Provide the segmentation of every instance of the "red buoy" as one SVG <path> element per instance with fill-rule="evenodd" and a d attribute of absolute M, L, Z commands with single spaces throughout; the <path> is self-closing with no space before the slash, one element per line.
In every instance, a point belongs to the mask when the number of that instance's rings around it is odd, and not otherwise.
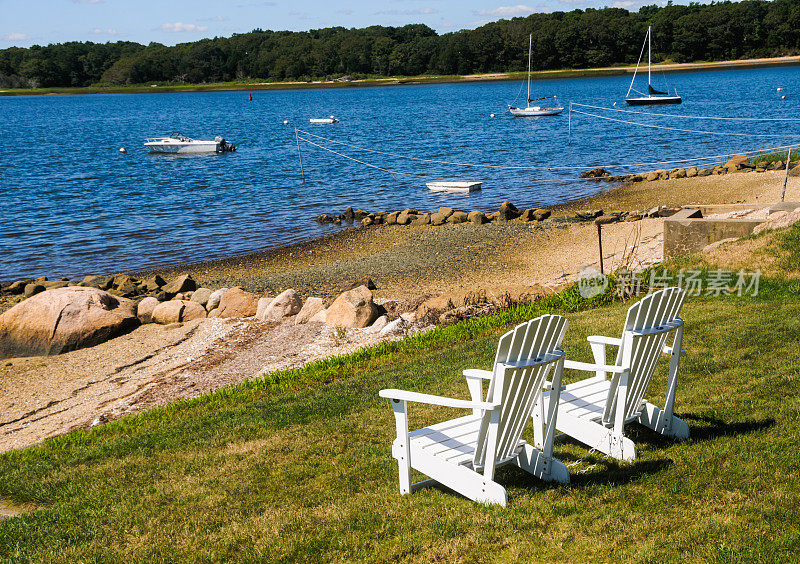
<path fill-rule="evenodd" d="M 249 101 L 252 101 L 253 99 L 252 93 L 250 93 L 249 96 Z"/>

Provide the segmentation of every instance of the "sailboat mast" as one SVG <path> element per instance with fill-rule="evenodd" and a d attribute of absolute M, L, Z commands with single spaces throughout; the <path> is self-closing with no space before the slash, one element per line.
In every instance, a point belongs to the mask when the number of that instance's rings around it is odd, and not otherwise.
<path fill-rule="evenodd" d="M 649 90 L 651 83 L 651 26 L 648 26 L 648 96 L 649 94 Z"/>
<path fill-rule="evenodd" d="M 529 37 L 529 51 L 528 66 L 527 89 L 527 100 L 526 105 L 530 106 L 530 86 L 531 64 L 532 38 L 532 33 Z"/>

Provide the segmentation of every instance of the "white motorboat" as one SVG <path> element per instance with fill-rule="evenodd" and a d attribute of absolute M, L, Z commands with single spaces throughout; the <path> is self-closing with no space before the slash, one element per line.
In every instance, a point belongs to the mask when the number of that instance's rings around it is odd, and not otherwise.
<path fill-rule="evenodd" d="M 483 182 L 453 181 L 433 181 L 425 183 L 430 191 L 444 192 L 467 193 L 480 190 Z"/>
<path fill-rule="evenodd" d="M 651 28 L 649 25 L 645 40 L 648 48 L 648 86 L 647 95 L 632 88 L 637 75 L 643 54 L 644 44 L 628 91 L 625 98 L 626 103 L 633 106 L 648 105 L 673 104 L 682 104 L 682 99 L 675 89 L 675 95 L 671 95 L 667 92 L 657 90 L 652 87 L 651 80 L 651 42 L 652 35 Z M 641 96 L 630 96 L 631 91 L 635 92 Z"/>
<path fill-rule="evenodd" d="M 169 137 L 153 138 L 146 139 L 144 145 L 150 152 L 174 154 L 197 153 L 221 153 L 232 152 L 236 150 L 235 145 L 229 143 L 223 137 L 218 136 L 213 140 L 196 140 L 188 137 L 180 133 L 173 133 Z"/>
<path fill-rule="evenodd" d="M 547 116 L 558 115 L 565 109 L 559 105 L 556 96 L 549 96 L 532 99 L 530 98 L 531 82 L 531 64 L 532 42 L 532 35 L 529 35 L 529 42 L 528 74 L 527 79 L 527 106 L 524 108 L 519 108 L 512 105 L 508 105 L 510 113 L 516 117 L 524 117 Z M 555 105 L 550 107 L 532 106 L 531 102 L 546 100 L 553 98 Z"/>
<path fill-rule="evenodd" d="M 339 120 L 333 116 L 329 116 L 328 118 L 310 118 L 309 121 L 312 124 L 332 124 L 339 123 Z"/>

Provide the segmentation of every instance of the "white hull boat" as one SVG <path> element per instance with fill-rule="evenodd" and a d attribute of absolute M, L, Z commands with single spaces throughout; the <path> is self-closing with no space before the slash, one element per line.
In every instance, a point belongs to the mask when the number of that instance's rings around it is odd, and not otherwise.
<path fill-rule="evenodd" d="M 517 108 L 509 105 L 509 110 L 511 114 L 517 117 L 526 117 L 545 116 L 558 115 L 565 109 L 562 107 L 554 107 L 544 108 L 537 106 L 531 106 L 524 108 Z"/>
<path fill-rule="evenodd" d="M 529 41 L 528 75 L 527 80 L 527 106 L 524 108 L 519 108 L 512 105 L 508 106 L 511 114 L 516 117 L 526 117 L 549 116 L 558 115 L 565 109 L 558 105 L 556 96 L 549 96 L 531 99 L 531 65 L 532 43 L 532 35 L 529 35 Z M 555 106 L 549 107 L 531 106 L 531 102 L 546 100 L 552 98 L 555 102 Z"/>
<path fill-rule="evenodd" d="M 331 116 L 327 118 L 312 118 L 308 121 L 312 124 L 332 124 L 339 123 L 339 120 Z"/>
<path fill-rule="evenodd" d="M 651 39 L 652 35 L 651 28 L 649 25 L 645 41 L 648 48 L 648 88 L 646 94 L 634 89 L 633 87 L 643 54 L 644 44 L 628 91 L 625 98 L 627 104 L 633 106 L 650 105 L 673 104 L 682 104 L 682 99 L 675 90 L 675 95 L 671 95 L 667 92 L 657 90 L 652 87 L 651 74 Z M 632 91 L 641 96 L 630 96 Z"/>
<path fill-rule="evenodd" d="M 150 152 L 170 154 L 209 153 L 221 153 L 232 152 L 236 150 L 235 146 L 229 143 L 223 138 L 218 136 L 213 140 L 196 140 L 185 136 L 179 133 L 174 133 L 168 137 L 146 139 L 144 145 Z"/>
<path fill-rule="evenodd" d="M 432 181 L 432 182 L 425 183 L 429 190 L 439 192 L 467 193 L 480 190 L 483 182 L 451 181 Z"/>

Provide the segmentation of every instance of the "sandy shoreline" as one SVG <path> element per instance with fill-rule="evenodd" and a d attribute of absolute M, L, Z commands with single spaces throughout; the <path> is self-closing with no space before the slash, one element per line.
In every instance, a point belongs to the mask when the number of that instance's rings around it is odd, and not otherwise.
<path fill-rule="evenodd" d="M 339 232 L 301 243 L 200 263 L 174 265 L 145 271 L 140 274 L 157 272 L 166 277 L 188 272 L 200 283 L 215 287 L 220 286 L 242 285 L 252 290 L 274 295 L 291 286 L 303 295 L 334 296 L 364 276 L 371 276 L 378 284 L 377 296 L 393 298 L 440 292 L 449 286 L 465 286 L 477 281 L 504 280 L 517 265 L 508 260 L 520 246 L 557 254 L 559 247 L 574 239 L 576 246 L 584 245 L 578 241 L 592 239 L 591 227 L 584 223 L 571 223 L 566 219 L 580 209 L 599 208 L 609 211 L 646 210 L 659 205 L 673 207 L 695 203 L 712 204 L 778 201 L 783 177 L 783 172 L 738 173 L 719 176 L 634 183 L 608 187 L 597 195 L 552 207 L 554 219 L 539 223 L 504 222 L 481 225 L 464 224 L 437 226 L 380 226 L 344 228 Z M 562 268 L 546 260 L 543 266 L 535 268 L 535 278 L 545 281 L 559 279 L 564 273 Z M 800 200 L 800 178 L 791 177 L 787 189 L 787 200 Z M 612 231 L 639 223 L 612 226 Z M 512 202 L 522 208 L 526 202 Z"/>
<path fill-rule="evenodd" d="M 346 87 L 449 83 L 518 80 L 525 74 L 521 72 L 505 72 L 503 73 L 485 73 L 466 75 L 425 75 L 410 77 L 389 77 L 344 81 L 331 80 L 272 82 L 229 83 L 156 86 L 145 85 L 112 87 L 57 87 L 49 88 L 0 90 L 0 96 L 64 94 L 144 93 L 268 90 L 273 89 L 332 88 Z M 654 72 L 689 72 L 703 70 L 716 70 L 752 68 L 800 64 L 800 56 L 783 56 L 781 57 L 686 63 L 662 63 L 653 65 Z M 599 67 L 584 69 L 560 69 L 533 71 L 532 78 L 582 78 L 596 76 L 613 76 L 631 74 L 635 71 L 635 65 L 617 65 L 608 67 Z"/>
<path fill-rule="evenodd" d="M 377 282 L 376 298 L 402 300 L 443 293 L 483 292 L 488 296 L 518 296 L 553 291 L 575 279 L 581 268 L 598 264 L 596 229 L 591 222 L 576 223 L 568 218 L 578 209 L 630 210 L 695 203 L 766 203 L 778 201 L 784 173 L 767 172 L 636 183 L 612 188 L 589 199 L 559 207 L 551 219 L 538 223 L 506 222 L 476 225 L 470 223 L 438 226 L 376 226 L 346 229 L 335 235 L 292 246 L 222 260 L 157 270 L 166 276 L 189 272 L 200 284 L 210 287 L 241 285 L 253 291 L 271 296 L 290 286 L 307 296 L 332 297 L 366 275 Z M 250 319 L 207 319 L 174 327 L 148 324 L 104 344 L 55 356 L 7 359 L 0 362 L 0 452 L 35 444 L 46 438 L 219 389 L 276 370 L 296 366 L 324 357 L 349 352 L 378 341 L 378 336 L 361 329 L 348 330 L 344 340 L 319 324 L 265 323 Z M 664 220 L 655 218 L 606 225 L 603 230 L 605 267 L 611 270 L 624 263 L 634 268 L 660 261 Z M 800 178 L 790 178 L 786 201 L 800 201 Z"/>

